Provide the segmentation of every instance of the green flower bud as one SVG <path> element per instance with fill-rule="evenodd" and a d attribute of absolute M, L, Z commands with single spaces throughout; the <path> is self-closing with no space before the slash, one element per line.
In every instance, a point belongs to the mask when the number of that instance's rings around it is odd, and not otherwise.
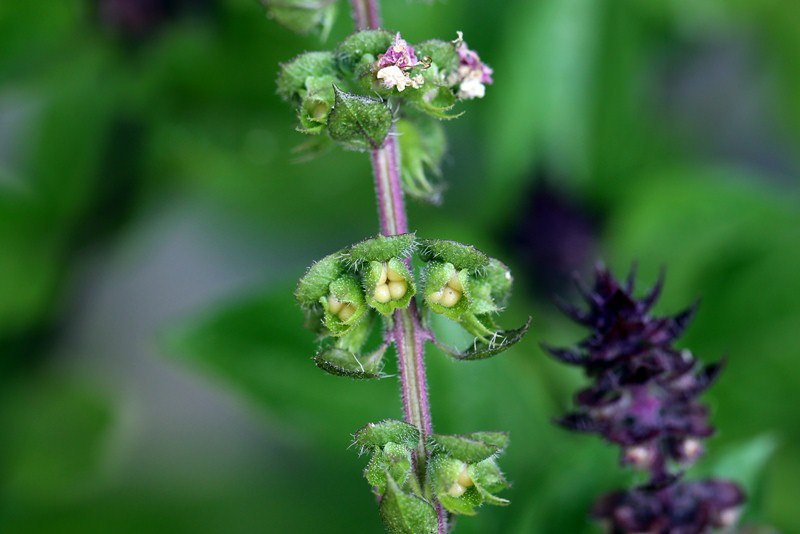
<path fill-rule="evenodd" d="M 471 311 L 477 315 L 494 313 L 502 310 L 507 302 L 513 280 L 510 270 L 501 262 L 491 257 L 489 263 L 480 276 L 475 277 L 471 286 L 472 294 L 476 304 Z"/>
<path fill-rule="evenodd" d="M 329 86 L 338 80 L 338 72 L 335 58 L 332 52 L 309 52 L 300 55 L 288 63 L 282 64 L 277 81 L 277 92 L 285 101 L 300 103 L 310 91 L 317 91 L 324 85 Z"/>
<path fill-rule="evenodd" d="M 465 245 L 454 241 L 442 240 L 433 240 L 429 239 L 420 241 L 420 255 L 424 261 L 437 261 L 451 263 L 459 270 L 465 269 L 471 273 L 478 273 L 483 271 L 489 264 L 489 257 L 471 245 Z"/>
<path fill-rule="evenodd" d="M 354 33 L 347 37 L 337 48 L 335 53 L 340 67 L 343 71 L 360 76 L 365 75 L 365 68 L 369 71 L 380 54 L 384 53 L 394 40 L 394 34 L 384 30 L 367 30 Z"/>
<path fill-rule="evenodd" d="M 335 98 L 333 87 L 337 80 L 331 76 L 316 78 L 308 78 L 307 83 L 308 91 L 300 106 L 299 117 L 301 126 L 300 130 L 304 133 L 313 134 L 319 133 L 326 127 L 329 113 L 333 107 Z"/>
<path fill-rule="evenodd" d="M 470 276 L 465 269 L 458 271 L 452 263 L 444 263 L 437 261 L 431 261 L 425 266 L 423 273 L 425 302 L 434 313 L 442 314 L 455 321 L 459 321 L 463 315 L 470 311 L 472 304 L 470 289 Z"/>
<path fill-rule="evenodd" d="M 493 505 L 507 505 L 510 501 L 495 496 L 494 494 L 509 487 L 510 485 L 501 472 L 494 458 L 490 458 L 481 462 L 469 466 L 467 472 L 470 477 L 483 498 L 485 503 Z"/>
<path fill-rule="evenodd" d="M 328 116 L 328 131 L 331 138 L 347 149 L 354 150 L 376 150 L 382 146 L 391 126 L 393 118 L 391 111 L 382 100 L 347 93 L 334 86 L 334 106 Z"/>
<path fill-rule="evenodd" d="M 382 448 L 389 442 L 395 443 L 411 449 L 415 448 L 419 442 L 420 436 L 419 430 L 414 426 L 399 420 L 388 419 L 377 423 L 369 423 L 354 433 L 354 444 L 358 446 L 363 450 L 370 450 L 376 447 Z"/>
<path fill-rule="evenodd" d="M 335 19 L 336 9 L 336 4 L 334 0 L 261 0 L 262 5 L 267 9 L 268 16 L 275 19 L 278 23 L 297 33 L 306 34 L 314 30 L 320 31 L 321 36 L 324 40 L 329 33 Z"/>
<path fill-rule="evenodd" d="M 404 263 L 396 258 L 392 258 L 387 262 L 371 261 L 366 268 L 363 281 L 367 304 L 382 314 L 388 316 L 396 309 L 402 309 L 407 307 L 416 290 L 412 275 Z"/>
<path fill-rule="evenodd" d="M 338 337 L 346 334 L 362 320 L 368 310 L 359 281 L 353 275 L 343 275 L 330 284 L 328 295 L 320 298 L 320 302 L 325 310 L 325 325 L 331 334 Z"/>
<path fill-rule="evenodd" d="M 411 472 L 411 449 L 403 445 L 391 442 L 389 442 L 381 449 L 377 447 L 364 473 L 367 480 L 375 489 L 378 496 L 385 492 L 389 476 L 397 482 L 400 487 L 404 486 Z"/>
<path fill-rule="evenodd" d="M 437 532 L 437 523 L 436 514 L 431 504 L 419 496 L 404 492 L 390 475 L 387 479 L 387 486 L 380 502 L 380 513 L 386 528 L 391 534 L 433 534 Z"/>
<path fill-rule="evenodd" d="M 415 234 L 410 233 L 401 235 L 387 236 L 379 235 L 351 246 L 345 253 L 344 260 L 357 269 L 363 264 L 371 262 L 386 262 L 393 258 L 401 259 L 408 257 L 413 253 L 415 246 Z"/>

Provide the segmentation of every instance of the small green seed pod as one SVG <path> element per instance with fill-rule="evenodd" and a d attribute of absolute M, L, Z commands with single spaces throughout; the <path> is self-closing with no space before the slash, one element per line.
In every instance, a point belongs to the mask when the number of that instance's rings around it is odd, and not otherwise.
<path fill-rule="evenodd" d="M 416 287 L 411 273 L 403 262 L 396 258 L 391 258 L 386 262 L 370 261 L 364 271 L 363 282 L 366 300 L 369 305 L 380 313 L 388 316 L 396 309 L 406 308 L 416 291 Z"/>
<path fill-rule="evenodd" d="M 431 261 L 424 267 L 423 276 L 425 282 L 424 289 L 425 302 L 434 313 L 442 314 L 453 320 L 458 321 L 462 316 L 470 311 L 472 304 L 471 289 L 471 276 L 465 269 L 457 270 L 453 264 L 436 261 Z"/>
<path fill-rule="evenodd" d="M 328 295 L 321 297 L 320 302 L 325 310 L 325 325 L 332 335 L 339 337 L 348 333 L 363 319 L 368 309 L 362 291 L 359 281 L 353 275 L 344 275 L 332 282 L 329 287 Z"/>

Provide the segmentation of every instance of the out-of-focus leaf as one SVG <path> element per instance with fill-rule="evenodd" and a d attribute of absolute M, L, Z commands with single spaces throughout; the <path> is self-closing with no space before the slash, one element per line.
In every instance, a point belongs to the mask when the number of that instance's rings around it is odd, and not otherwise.
<path fill-rule="evenodd" d="M 262 410 L 300 430 L 321 434 L 334 442 L 345 443 L 347 432 L 362 425 L 365 419 L 380 420 L 399 411 L 396 395 L 396 385 L 391 381 L 348 381 L 322 373 L 316 368 L 312 359 L 314 348 L 313 340 L 302 328 L 302 315 L 293 302 L 291 288 L 287 287 L 275 292 L 253 296 L 236 303 L 230 303 L 203 317 L 192 319 L 166 333 L 165 340 L 168 350 L 184 363 L 194 365 L 220 379 L 238 394 L 246 397 Z"/>
<path fill-rule="evenodd" d="M 106 399 L 83 387 L 51 381 L 17 384 L 0 393 L 0 426 L 3 438 L 0 442 L 0 469 L 4 473 L 0 483 L 0 493 L 12 502 L 32 503 L 70 498 L 86 488 L 103 460 L 108 437 L 114 418 L 112 408 Z"/>
<path fill-rule="evenodd" d="M 773 455 L 778 445 L 776 438 L 768 433 L 729 447 L 725 450 L 715 452 L 713 459 L 709 458 L 708 467 L 702 471 L 716 478 L 733 480 L 742 486 L 748 498 L 747 506 L 750 511 L 756 511 L 762 503 L 763 483 L 765 471 L 768 462 Z"/>

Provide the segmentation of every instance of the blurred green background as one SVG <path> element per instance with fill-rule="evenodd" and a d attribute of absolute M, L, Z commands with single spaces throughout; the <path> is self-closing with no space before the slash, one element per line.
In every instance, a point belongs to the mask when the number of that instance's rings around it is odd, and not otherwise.
<path fill-rule="evenodd" d="M 353 28 L 344 2 L 329 42 L 293 35 L 269 20 L 254 0 L 3 0 L 0 4 L 0 532 L 381 532 L 378 515 L 348 435 L 366 422 L 401 415 L 396 381 L 354 382 L 322 374 L 310 361 L 315 345 L 291 299 L 292 285 L 311 261 L 378 231 L 368 157 L 334 151 L 314 161 L 296 164 L 293 149 L 305 140 L 273 89 L 278 64 L 305 50 L 331 47 Z M 465 241 L 509 262 L 517 278 L 516 292 L 504 322 L 513 327 L 531 313 L 535 324 L 525 341 L 498 359 L 458 365 L 431 349 L 428 356 L 434 424 L 441 433 L 509 429 L 513 444 L 501 463 L 513 483 L 509 508 L 492 508 L 459 522 L 457 532 L 596 532 L 584 515 L 595 495 L 633 482 L 618 466 L 617 452 L 594 437 L 571 435 L 551 425 L 584 380 L 579 373 L 544 357 L 537 343 L 567 344 L 584 334 L 559 316 L 550 298 L 554 292 L 570 298 L 569 276 L 601 258 L 621 276 L 637 260 L 643 286 L 653 282 L 661 265 L 669 269 L 660 313 L 676 312 L 699 297 L 703 305 L 683 344 L 705 361 L 727 356 L 728 368 L 706 397 L 719 430 L 697 471 L 735 477 L 752 494 L 745 521 L 799 533 L 800 421 L 797 411 L 800 382 L 800 196 L 800 3 L 774 0 L 540 0 L 416 2 L 384 0 L 386 27 L 402 30 L 408 41 L 454 37 L 457 29 L 495 70 L 495 83 L 484 100 L 465 104 L 466 116 L 446 125 L 450 146 L 442 173 L 449 186 L 443 206 L 409 205 L 412 226 L 420 235 Z"/>

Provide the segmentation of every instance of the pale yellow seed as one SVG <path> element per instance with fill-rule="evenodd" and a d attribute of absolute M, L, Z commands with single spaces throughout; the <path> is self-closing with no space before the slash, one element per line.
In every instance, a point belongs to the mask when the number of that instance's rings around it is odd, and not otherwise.
<path fill-rule="evenodd" d="M 406 294 L 407 290 L 407 283 L 403 280 L 399 281 L 393 281 L 389 282 L 388 287 L 392 299 L 397 300 L 401 298 Z"/>
<path fill-rule="evenodd" d="M 461 486 L 458 482 L 454 482 L 452 486 L 446 491 L 448 495 L 455 498 L 460 497 L 465 493 L 466 489 L 465 487 Z"/>
<path fill-rule="evenodd" d="M 387 271 L 387 275 L 389 280 L 392 281 L 404 281 L 405 279 L 402 275 L 390 267 L 389 267 Z"/>
<path fill-rule="evenodd" d="M 341 321 L 344 322 L 348 321 L 356 312 L 356 308 L 352 303 L 348 303 L 339 311 L 338 315 Z"/>
<path fill-rule="evenodd" d="M 327 300 L 328 304 L 328 308 L 330 312 L 334 314 L 338 314 L 345 304 L 333 295 L 329 295 Z"/>
<path fill-rule="evenodd" d="M 443 295 L 443 291 L 437 291 L 432 293 L 428 296 L 428 300 L 431 302 L 438 303 L 441 301 Z"/>
<path fill-rule="evenodd" d="M 386 263 L 382 263 L 381 273 L 379 279 L 378 284 L 386 284 L 388 275 L 387 272 L 387 267 Z"/>
<path fill-rule="evenodd" d="M 390 286 L 384 283 L 383 283 L 376 286 L 374 293 L 374 300 L 380 303 L 386 303 L 390 301 L 392 297 L 390 291 Z"/>
<path fill-rule="evenodd" d="M 468 472 L 467 466 L 465 465 L 460 474 L 457 480 L 457 483 L 465 488 L 468 488 L 474 485 L 474 483 Z"/>
<path fill-rule="evenodd" d="M 440 303 L 443 307 L 451 308 L 457 304 L 461 297 L 461 293 L 446 285 L 442 292 L 442 297 Z"/>
<path fill-rule="evenodd" d="M 463 293 L 463 287 L 460 280 L 457 272 L 453 274 L 447 284 L 453 289 L 459 292 Z"/>

